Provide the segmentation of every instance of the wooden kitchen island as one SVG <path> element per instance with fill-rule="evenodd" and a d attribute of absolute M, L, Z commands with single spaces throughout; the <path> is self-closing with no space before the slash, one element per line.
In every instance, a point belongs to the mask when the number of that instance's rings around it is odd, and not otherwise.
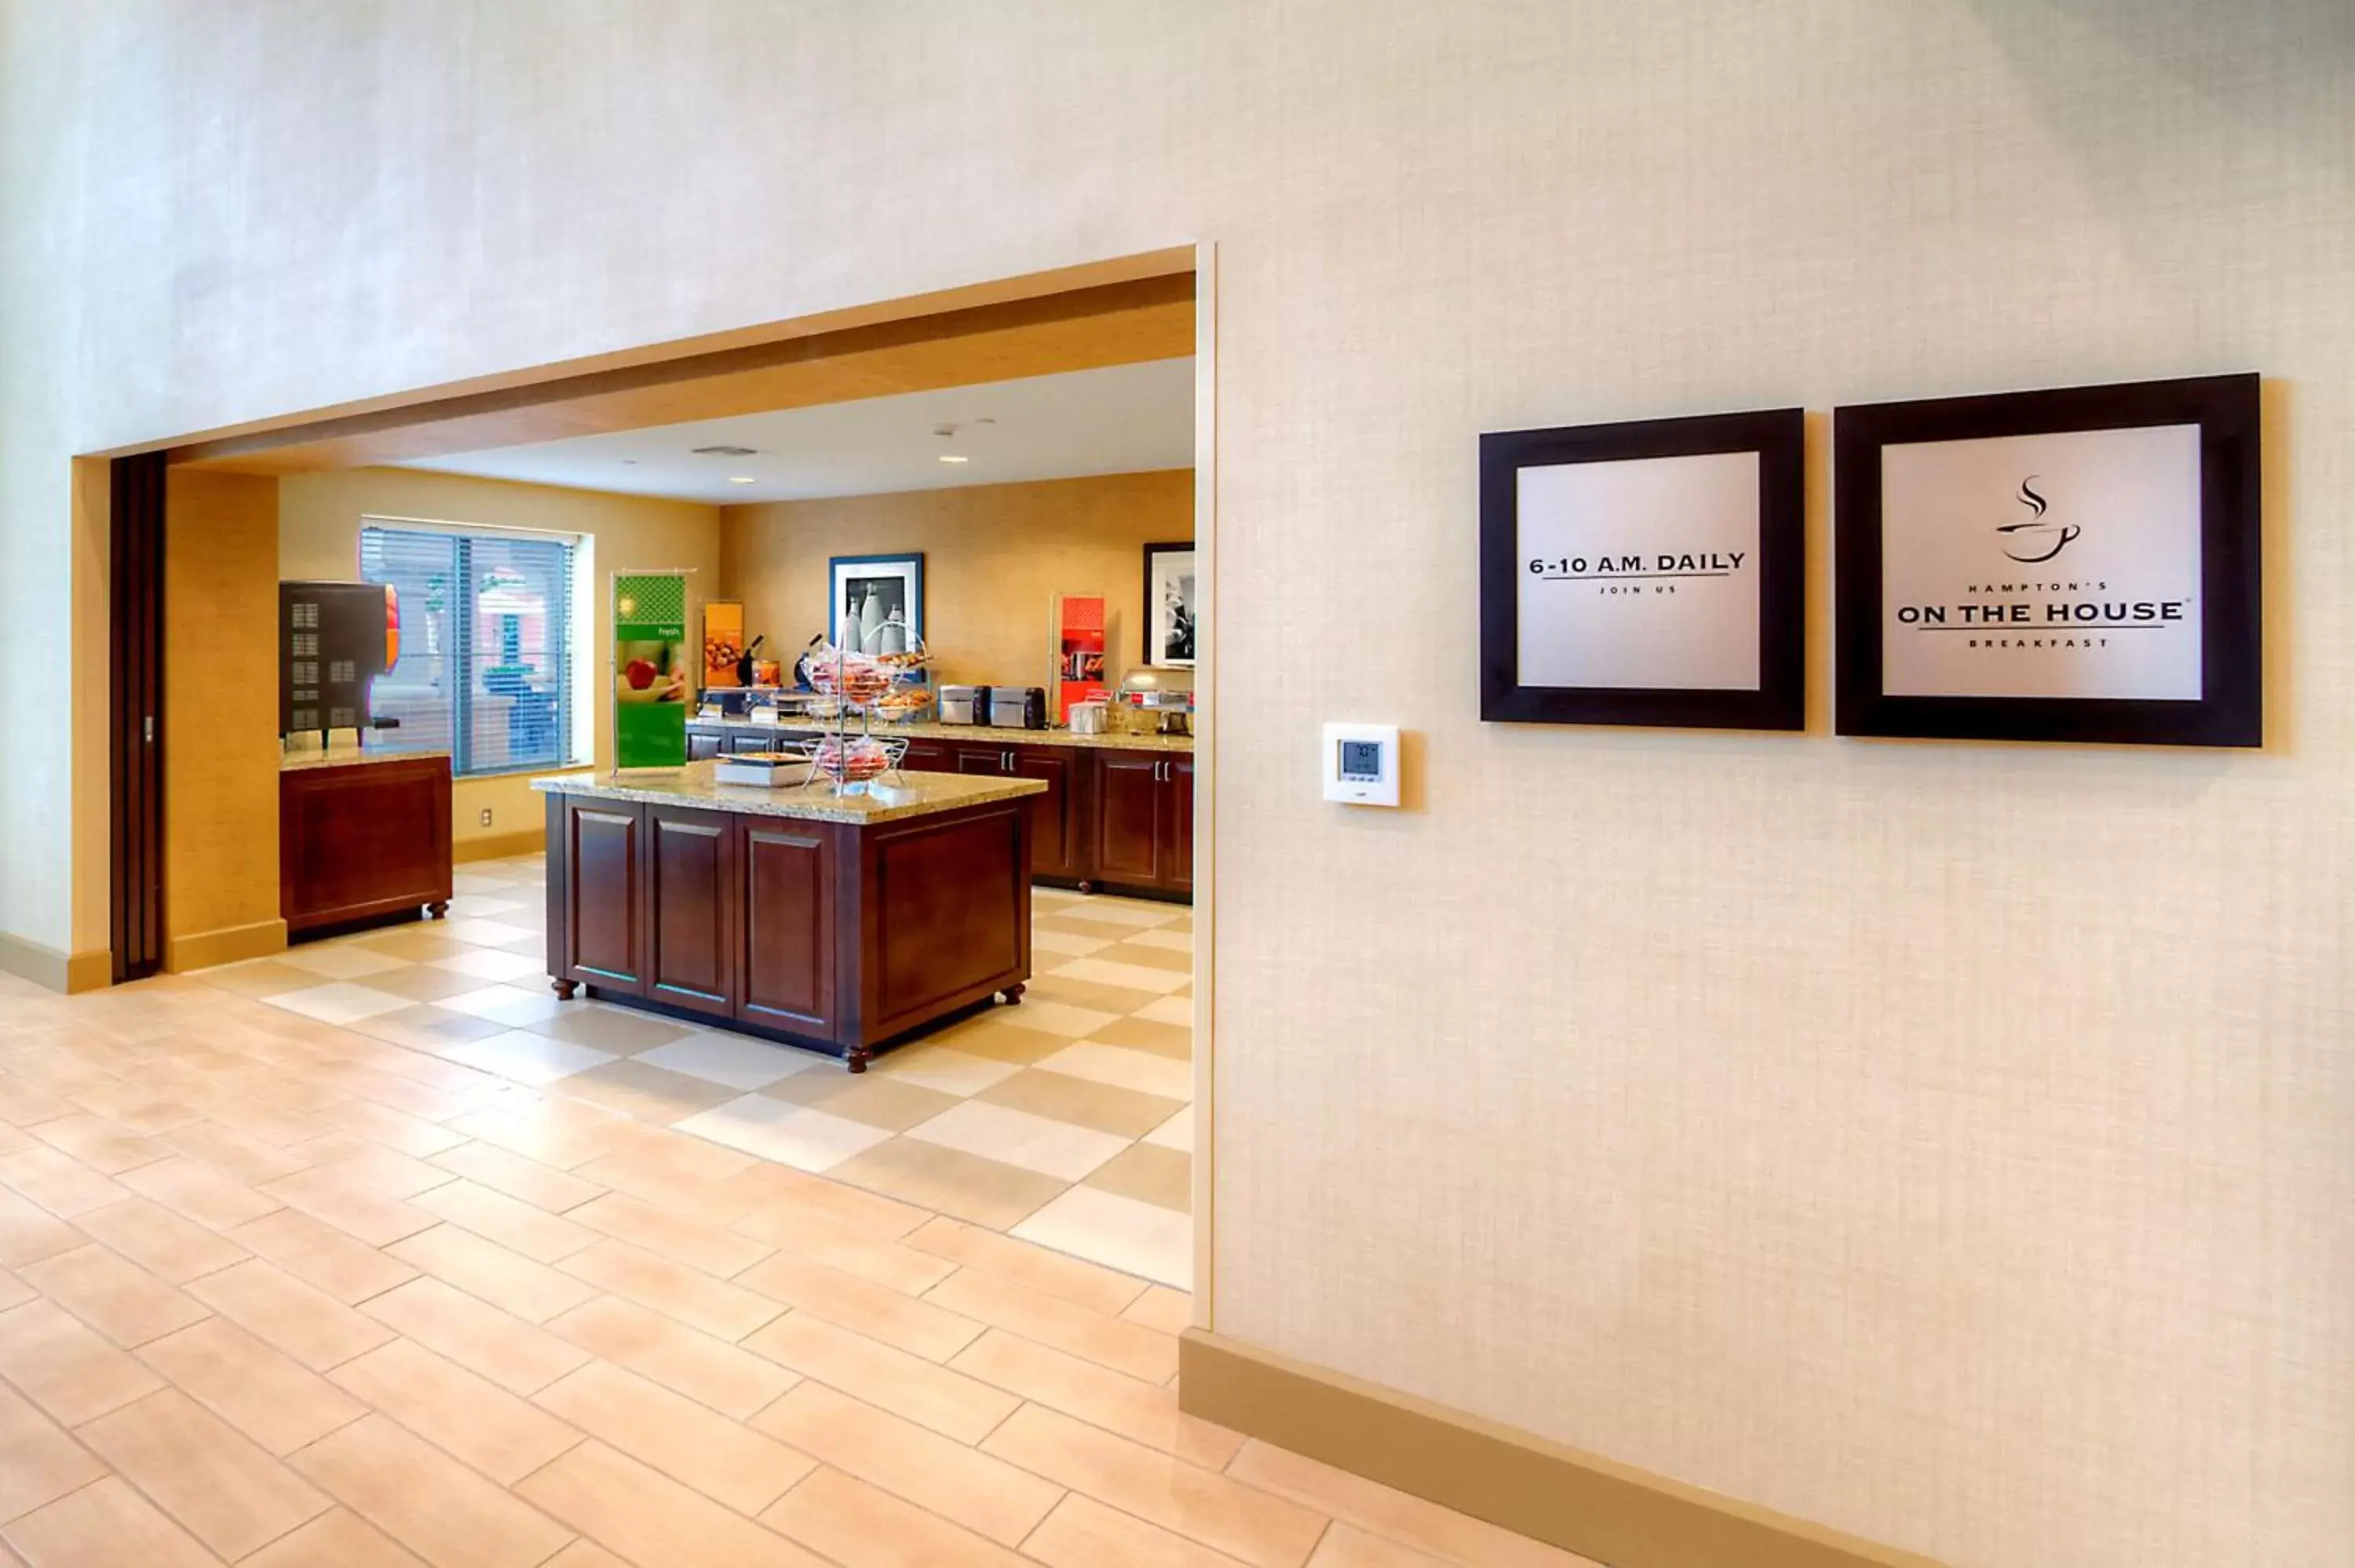
<path fill-rule="evenodd" d="M 875 1051 L 943 1017 L 997 997 L 1018 1004 L 1030 971 L 1029 797 L 1048 788 L 1035 779 L 911 772 L 900 776 L 911 799 L 895 802 L 801 788 L 769 789 L 714 784 L 708 761 L 668 775 L 613 778 L 576 775 L 533 780 L 546 800 L 549 969 L 559 998 L 585 988 L 591 996 L 837 1054 L 860 1073 Z"/>

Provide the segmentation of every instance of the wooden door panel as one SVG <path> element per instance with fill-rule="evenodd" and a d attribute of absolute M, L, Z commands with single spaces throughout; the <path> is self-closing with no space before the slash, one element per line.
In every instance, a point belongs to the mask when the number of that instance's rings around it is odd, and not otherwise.
<path fill-rule="evenodd" d="M 1193 885 L 1194 844 L 1194 763 L 1189 754 L 1169 758 L 1165 771 L 1167 845 L 1161 885 L 1172 891 L 1190 893 Z"/>
<path fill-rule="evenodd" d="M 1029 798 L 1031 873 L 1036 875 L 1074 879 L 1086 875 L 1079 808 L 1082 793 L 1077 786 L 1082 754 L 1069 747 L 1013 747 L 1014 775 L 1048 783 L 1048 792 Z"/>
<path fill-rule="evenodd" d="M 117 983 L 158 973 L 164 959 L 164 647 L 166 454 L 159 451 L 113 461 L 111 466 L 110 688 L 110 880 L 112 978 Z"/>
<path fill-rule="evenodd" d="M 727 814 L 652 805 L 646 809 L 650 943 L 646 973 L 649 998 L 677 1005 L 729 1016 L 736 1005 L 736 960 L 732 940 L 738 838 L 735 820 Z"/>
<path fill-rule="evenodd" d="M 954 770 L 964 775 L 1003 776 L 1008 749 L 1002 747 L 981 747 L 970 746 L 960 746 L 955 748 Z"/>
<path fill-rule="evenodd" d="M 1098 757 L 1095 876 L 1104 882 L 1141 886 L 1157 885 L 1163 876 L 1165 788 L 1158 779 L 1161 758 L 1154 754 L 1101 751 Z"/>
<path fill-rule="evenodd" d="M 748 1022 L 832 1038 L 837 1031 L 836 847 L 833 835 L 822 825 L 747 820 L 742 832 L 744 946 L 741 994 L 737 1015 Z"/>
<path fill-rule="evenodd" d="M 868 1030 L 878 1035 L 892 1033 L 896 1021 L 959 998 L 973 999 L 1028 978 L 1029 891 L 1026 810 L 984 810 L 946 822 L 920 821 L 868 829 L 866 915 L 871 944 L 867 980 L 872 1003 Z"/>
<path fill-rule="evenodd" d="M 601 800 L 568 800 L 566 815 L 570 954 L 573 967 L 589 984 L 634 994 L 643 994 L 642 807 Z"/>
<path fill-rule="evenodd" d="M 902 769 L 908 771 L 956 772 L 952 748 L 944 743 L 919 740 L 911 742 L 907 747 L 901 764 Z"/>

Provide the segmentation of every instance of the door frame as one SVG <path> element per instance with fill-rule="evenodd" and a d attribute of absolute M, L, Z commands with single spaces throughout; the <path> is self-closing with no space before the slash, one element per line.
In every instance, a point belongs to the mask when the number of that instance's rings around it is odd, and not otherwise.
<path fill-rule="evenodd" d="M 112 983 L 148 978 L 161 970 L 165 958 L 164 790 L 165 570 L 167 456 L 156 451 L 112 460 L 109 476 L 109 939 Z"/>

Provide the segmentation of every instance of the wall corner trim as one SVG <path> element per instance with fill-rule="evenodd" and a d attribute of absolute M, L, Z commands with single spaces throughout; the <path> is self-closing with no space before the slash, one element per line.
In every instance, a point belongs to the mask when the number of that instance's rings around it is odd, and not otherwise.
<path fill-rule="evenodd" d="M 1179 1399 L 1182 1411 L 1617 1568 L 1941 1568 L 1931 1559 L 1879 1545 L 1572 1447 L 1191 1327 L 1181 1335 Z"/>
<path fill-rule="evenodd" d="M 275 917 L 261 922 L 170 937 L 166 943 L 166 970 L 180 973 L 271 955 L 285 950 L 288 945 L 286 921 Z"/>
<path fill-rule="evenodd" d="M 112 955 L 103 948 L 69 954 L 26 938 L 0 933 L 0 971 L 19 977 L 55 992 L 73 994 L 107 988 L 112 982 Z"/>

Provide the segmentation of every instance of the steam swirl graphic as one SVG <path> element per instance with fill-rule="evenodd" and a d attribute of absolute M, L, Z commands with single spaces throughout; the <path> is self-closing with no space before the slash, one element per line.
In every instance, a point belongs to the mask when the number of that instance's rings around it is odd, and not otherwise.
<path fill-rule="evenodd" d="M 1997 525 L 1997 532 L 2004 537 L 2004 553 L 2009 559 L 2030 565 L 2051 560 L 2083 532 L 2079 524 L 2055 525 L 2043 521 L 2050 507 L 2047 499 L 2032 487 L 2039 475 L 2030 474 L 2022 481 L 2014 498 L 2029 509 L 2031 516 L 2022 521 Z M 2039 554 L 2022 554 L 2012 546 L 2041 540 L 2041 536 L 2051 536 L 2051 547 Z M 2016 541 L 2009 536 L 2016 535 L 2023 536 Z"/>

